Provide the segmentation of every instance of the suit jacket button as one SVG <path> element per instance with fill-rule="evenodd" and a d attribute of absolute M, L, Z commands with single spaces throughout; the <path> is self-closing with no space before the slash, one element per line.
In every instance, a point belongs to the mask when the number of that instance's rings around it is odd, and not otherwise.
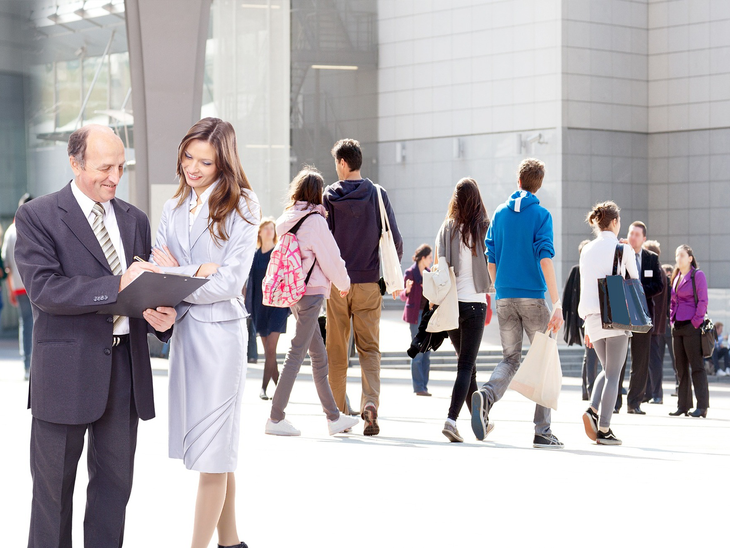
<path fill-rule="evenodd" d="M 104 354 L 108 356 L 109 355 L 111 354 L 111 350 L 109 348 L 105 348 L 104 350 Z"/>
<path fill-rule="evenodd" d="M 108 317 L 107 320 L 108 323 L 113 323 L 113 317 Z"/>

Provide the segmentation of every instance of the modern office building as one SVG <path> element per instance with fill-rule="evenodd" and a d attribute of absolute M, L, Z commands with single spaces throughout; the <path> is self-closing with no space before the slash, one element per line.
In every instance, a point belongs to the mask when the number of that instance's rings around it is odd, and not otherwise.
<path fill-rule="evenodd" d="M 662 246 L 662 262 L 673 263 L 674 248 L 681 243 L 691 244 L 711 286 L 711 311 L 718 320 L 730 309 L 730 73 L 730 1 L 724 0 L 275 0 L 0 0 L 0 222 L 7 227 L 19 198 L 26 190 L 36 195 L 56 190 L 70 179 L 64 140 L 81 124 L 96 122 L 112 125 L 126 143 L 129 165 L 120 195 L 147 211 L 155 225 L 163 202 L 174 192 L 176 147 L 186 130 L 202 116 L 216 115 L 235 124 L 244 167 L 268 215 L 279 215 L 289 178 L 305 163 L 317 165 L 331 182 L 336 178 L 329 149 L 339 137 L 358 138 L 366 155 L 362 173 L 389 189 L 409 256 L 419 243 L 433 241 L 455 183 L 464 175 L 477 179 L 490 212 L 516 188 L 516 168 L 522 158 L 535 155 L 547 163 L 547 176 L 538 197 L 554 214 L 559 279 L 578 261 L 577 243 L 591 235 L 583 219 L 593 203 L 611 198 L 621 206 L 624 226 L 641 219 Z"/>

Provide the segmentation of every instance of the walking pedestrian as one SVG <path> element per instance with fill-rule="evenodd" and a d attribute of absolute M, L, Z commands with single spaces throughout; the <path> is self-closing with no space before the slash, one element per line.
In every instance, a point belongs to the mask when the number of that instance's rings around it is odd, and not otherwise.
<path fill-rule="evenodd" d="M 276 221 L 271 217 L 265 217 L 259 225 L 257 240 L 257 247 L 246 287 L 246 301 L 251 308 L 251 316 L 254 328 L 260 337 L 263 345 L 265 360 L 261 390 L 259 396 L 263 400 L 268 400 L 267 391 L 268 385 L 271 380 L 277 385 L 279 378 L 279 373 L 276 352 L 279 338 L 281 334 L 286 332 L 287 319 L 290 314 L 289 308 L 280 308 L 263 305 L 262 283 L 274 248 L 278 240 L 276 232 Z"/>
<path fill-rule="evenodd" d="M 165 271 L 208 278 L 208 282 L 190 295 L 178 306 L 169 362 L 169 457 L 183 461 L 186 468 L 200 473 L 195 509 L 191 548 L 206 548 L 217 528 L 218 544 L 226 548 L 246 548 L 237 533 L 235 503 L 237 462 L 240 431 L 240 411 L 246 375 L 247 332 L 245 308 L 241 292 L 251 267 L 256 247 L 256 236 L 261 216 L 259 204 L 241 165 L 233 125 L 217 118 L 204 118 L 191 127 L 178 147 L 177 170 L 179 185 L 174 197 L 164 204 L 153 252 L 154 261 Z"/>
<path fill-rule="evenodd" d="M 491 288 L 484 243 L 490 221 L 476 181 L 471 178 L 463 178 L 457 183 L 448 206 L 446 218 L 438 234 L 436 242 L 436 255 L 447 262 L 439 268 L 454 268 L 459 313 L 458 328 L 447 332 L 457 354 L 457 374 L 452 391 L 450 407 L 442 432 L 451 442 L 464 442 L 463 438 L 458 431 L 456 421 L 465 402 L 471 403 L 471 396 L 477 390 L 476 373 L 476 362 L 486 321 L 486 294 Z"/>
<path fill-rule="evenodd" d="M 584 248 L 580 258 L 580 271 L 582 283 L 579 313 L 585 323 L 585 343 L 587 347 L 593 347 L 603 367 L 603 371 L 597 376 L 592 393 L 590 406 L 583 415 L 585 431 L 589 438 L 600 445 L 622 445 L 620 441 L 609 428 L 619 386 L 619 377 L 627 350 L 630 333 L 624 330 L 603 329 L 598 290 L 598 280 L 613 274 L 617 246 L 623 245 L 622 262 L 617 273 L 624 276 L 627 271 L 632 279 L 639 279 L 639 272 L 631 246 L 627 244 L 620 244 L 617 237 L 620 230 L 620 210 L 614 202 L 608 201 L 596 205 L 588 215 L 586 221 L 594 230 L 596 238 Z"/>
<path fill-rule="evenodd" d="M 412 259 L 415 263 L 405 271 L 404 275 L 405 281 L 405 290 L 399 297 L 406 302 L 403 314 L 403 320 L 409 324 L 411 341 L 417 336 L 424 309 L 428 305 L 428 301 L 423 295 L 423 272 L 428 271 L 433 261 L 432 256 L 432 248 L 426 244 L 422 244 L 416 251 Z M 419 396 L 431 396 L 427 387 L 429 378 L 430 366 L 430 351 L 417 354 L 411 361 L 411 373 L 414 393 Z"/>
<path fill-rule="evenodd" d="M 364 434 L 370 436 L 379 434 L 378 411 L 380 400 L 380 365 L 381 355 L 379 345 L 382 298 L 380 279 L 379 244 L 382 230 L 377 189 L 373 182 L 361 176 L 362 154 L 359 141 L 344 138 L 336 143 L 331 151 L 339 180 L 324 191 L 323 204 L 328 213 L 327 222 L 345 262 L 352 286 L 345 298 L 334 292 L 327 301 L 326 318 L 326 345 L 330 366 L 329 382 L 338 407 L 343 413 L 348 411 L 346 390 L 351 320 L 362 376 L 362 394 L 360 402 L 360 412 L 364 422 Z M 383 202 L 399 259 L 403 258 L 403 244 L 392 206 L 386 191 L 381 188 Z M 399 290 L 392 293 L 395 300 L 400 294 Z"/>
<path fill-rule="evenodd" d="M 486 239 L 489 273 L 496 289 L 497 310 L 503 354 L 503 358 L 492 373 L 490 380 L 472 395 L 472 428 L 478 440 L 483 440 L 490 431 L 488 416 L 492 406 L 502 398 L 520 365 L 523 338 L 526 333 L 531 343 L 536 332 L 549 329 L 556 333 L 563 324 L 562 307 L 559 296 L 553 262 L 554 251 L 552 215 L 540 203 L 535 193 L 541 188 L 545 172 L 544 162 L 531 158 L 522 161 L 518 170 L 518 189 L 495 211 Z M 535 424 L 534 448 L 560 449 L 564 444 L 551 432 L 551 413 L 549 408 L 536 405 L 534 420 Z M 548 291 L 552 302 L 552 313 L 545 303 L 545 291 Z"/>
<path fill-rule="evenodd" d="M 688 415 L 705 418 L 709 407 L 709 393 L 707 373 L 704 367 L 700 327 L 704 321 L 708 303 L 707 281 L 704 272 L 700 270 L 691 247 L 683 244 L 678 247 L 675 254 L 676 264 L 671 280 L 672 294 L 670 308 L 670 319 L 672 323 L 672 333 L 677 375 L 679 381 L 677 410 L 671 413 L 670 416 Z M 693 407 L 692 385 L 697 399 L 697 407 L 692 413 L 688 412 Z"/>
<path fill-rule="evenodd" d="M 290 184 L 289 202 L 283 214 L 276 222 L 277 235 L 281 236 L 298 226 L 296 233 L 302 264 L 302 271 L 308 273 L 305 295 L 291 307 L 296 323 L 294 335 L 286 357 L 282 374 L 273 398 L 271 412 L 265 428 L 266 435 L 298 436 L 301 432 L 284 417 L 295 379 L 308 352 L 311 360 L 313 380 L 323 409 L 327 417 L 329 434 L 334 435 L 350 429 L 359 422 L 357 418 L 349 417 L 338 410 L 328 380 L 328 359 L 318 320 L 323 301 L 330 298 L 332 282 L 337 287 L 341 298 L 346 297 L 351 286 L 345 263 L 326 222 L 326 211 L 322 203 L 324 181 L 318 170 L 307 166 L 297 174 Z"/>

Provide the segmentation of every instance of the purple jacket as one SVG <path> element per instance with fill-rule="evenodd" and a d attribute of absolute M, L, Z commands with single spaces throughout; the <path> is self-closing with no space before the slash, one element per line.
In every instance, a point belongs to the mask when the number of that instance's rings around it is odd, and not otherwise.
<path fill-rule="evenodd" d="M 404 290 L 399 297 L 406 302 L 402 319 L 410 324 L 417 324 L 419 313 L 422 307 L 422 300 L 423 288 L 422 283 L 423 279 L 416 262 L 412 266 L 407 269 L 404 275 L 404 280 L 413 280 L 413 284 L 407 296 Z"/>
<path fill-rule="evenodd" d="M 695 328 L 699 328 L 702 324 L 707 310 L 708 300 L 707 282 L 704 273 L 698 269 L 691 268 L 689 272 L 679 282 L 675 279 L 672 289 L 670 308 L 670 322 L 691 320 L 692 324 Z M 691 276 L 694 271 L 695 282 L 698 300 L 695 306 L 693 286 Z"/>

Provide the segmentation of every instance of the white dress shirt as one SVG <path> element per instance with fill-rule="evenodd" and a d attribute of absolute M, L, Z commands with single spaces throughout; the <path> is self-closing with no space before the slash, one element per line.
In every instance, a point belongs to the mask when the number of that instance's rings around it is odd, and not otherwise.
<path fill-rule="evenodd" d="M 204 191 L 200 197 L 201 202 L 199 206 L 193 211 L 197 204 L 198 197 L 194 189 L 191 189 L 189 203 L 189 209 L 190 213 L 189 218 L 189 231 L 191 231 L 196 219 L 199 215 L 201 210 L 217 185 L 217 181 L 212 184 Z"/>
<path fill-rule="evenodd" d="M 618 243 L 617 236 L 611 231 L 602 231 L 595 239 L 584 247 L 580 256 L 580 270 L 581 286 L 580 303 L 578 309 L 579 316 L 585 320 L 585 330 L 591 341 L 611 337 L 624 335 L 627 331 L 603 329 L 600 314 L 600 304 L 598 292 L 598 280 L 613 274 L 613 263 L 615 250 Z M 630 245 L 624 243 L 624 251 L 618 274 L 623 275 L 627 272 L 631 278 L 638 279 L 639 275 L 634 252 Z"/>
<path fill-rule="evenodd" d="M 105 202 L 100 202 L 105 211 L 103 221 L 106 229 L 109 235 L 113 246 L 118 256 L 123 274 L 127 269 L 127 263 L 119 229 L 116 218 L 114 209 L 110 201 Z M 83 193 L 74 180 L 71 186 L 72 192 L 86 218 L 93 230 L 93 224 L 96 216 L 93 212 L 93 208 L 96 202 Z M 129 333 L 129 321 L 128 317 L 123 317 L 115 324 L 114 335 L 121 335 Z"/>

